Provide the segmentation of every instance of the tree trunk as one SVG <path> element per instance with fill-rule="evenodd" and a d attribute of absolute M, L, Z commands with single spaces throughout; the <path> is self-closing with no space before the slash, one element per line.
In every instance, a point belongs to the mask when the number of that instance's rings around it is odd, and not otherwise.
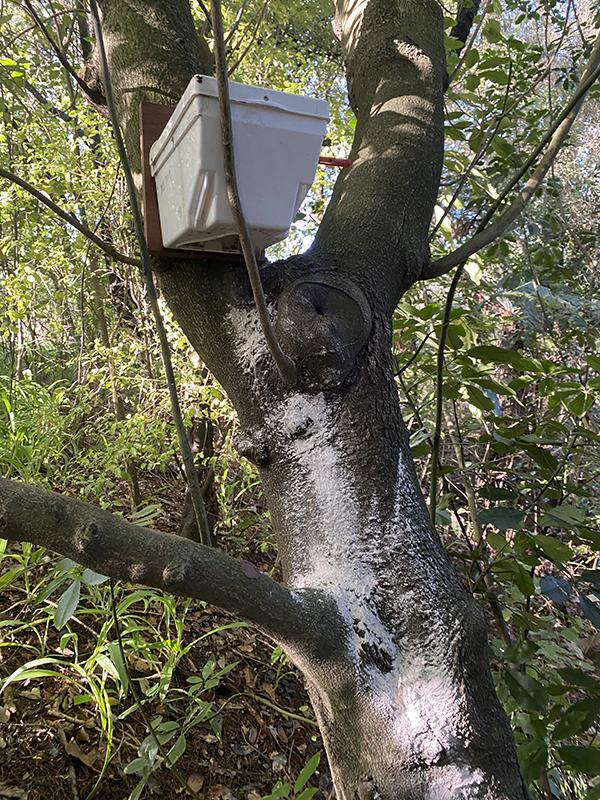
<path fill-rule="evenodd" d="M 282 385 L 264 343 L 245 272 L 239 266 L 172 261 L 160 264 L 161 288 L 183 331 L 229 394 L 240 416 L 240 451 L 258 464 L 278 541 L 287 584 L 295 590 L 318 590 L 336 609 L 326 631 L 317 612 L 310 623 L 331 642 L 327 650 L 304 647 L 300 638 L 277 637 L 306 677 L 340 798 L 426 799 L 473 798 L 521 800 L 525 795 L 507 722 L 495 695 L 487 662 L 486 635 L 482 612 L 461 584 L 430 520 L 419 488 L 400 411 L 391 355 L 391 316 L 399 298 L 419 276 L 428 259 L 427 234 L 439 182 L 443 145 L 442 101 L 445 72 L 441 10 L 436 0 L 337 0 L 336 15 L 348 71 L 351 98 L 358 117 L 352 168 L 342 173 L 314 245 L 307 254 L 262 268 L 262 278 L 282 346 L 299 368 L 300 380 L 294 391 Z M 176 103 L 192 74 L 211 71 L 208 49 L 197 38 L 186 0 L 153 0 L 142 5 L 103 0 L 103 22 L 121 119 L 134 171 L 139 169 L 137 113 L 140 99 Z"/>

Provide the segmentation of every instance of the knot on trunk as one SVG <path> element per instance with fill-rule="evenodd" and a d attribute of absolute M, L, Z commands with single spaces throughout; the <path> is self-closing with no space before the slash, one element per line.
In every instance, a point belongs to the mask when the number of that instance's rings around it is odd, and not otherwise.
<path fill-rule="evenodd" d="M 102 537 L 99 525 L 94 520 L 85 520 L 79 524 L 76 533 L 76 547 L 79 552 L 91 555 L 100 550 L 101 540 Z"/>
<path fill-rule="evenodd" d="M 265 436 L 258 431 L 242 430 L 234 439 L 233 444 L 239 455 L 245 458 L 257 466 L 266 466 L 270 460 L 270 451 Z"/>
<path fill-rule="evenodd" d="M 356 796 L 357 800 L 376 800 L 380 796 L 378 792 L 375 784 L 371 776 L 364 776 L 359 782 L 356 789 Z"/>
<path fill-rule="evenodd" d="M 332 388 L 340 384 L 353 368 L 356 358 L 368 339 L 373 324 L 370 306 L 362 291 L 351 281 L 341 276 L 315 273 L 296 280 L 285 289 L 278 300 L 278 312 L 275 326 L 277 335 L 284 350 L 295 362 L 299 368 L 300 380 L 305 386 L 315 388 Z"/>

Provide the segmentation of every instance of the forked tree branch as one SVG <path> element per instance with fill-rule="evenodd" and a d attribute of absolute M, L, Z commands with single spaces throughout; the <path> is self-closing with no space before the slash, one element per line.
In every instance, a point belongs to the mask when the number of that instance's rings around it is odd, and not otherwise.
<path fill-rule="evenodd" d="M 511 179 L 486 217 L 490 220 L 505 198 L 523 176 L 546 146 L 546 151 L 535 169 L 521 191 L 502 215 L 491 225 L 486 224 L 468 241 L 451 253 L 429 264 L 423 272 L 421 279 L 427 279 L 444 275 L 482 249 L 502 237 L 521 213 L 541 184 L 563 145 L 582 106 L 585 96 L 600 76 L 600 33 L 594 44 L 588 65 L 575 93 L 554 123 L 536 150 L 516 176 Z"/>
<path fill-rule="evenodd" d="M 125 255 L 117 250 L 109 243 L 100 238 L 89 228 L 72 214 L 63 209 L 47 196 L 26 181 L 10 171 L 0 166 L 0 177 L 10 181 L 26 191 L 49 208 L 58 216 L 95 244 L 109 256 L 113 259 L 117 261 L 135 266 L 141 265 L 139 259 Z"/>
<path fill-rule="evenodd" d="M 457 23 L 451 31 L 451 36 L 463 44 L 455 49 L 455 54 L 459 56 L 459 60 L 452 72 L 448 77 L 446 89 L 453 83 L 454 79 L 460 70 L 469 52 L 472 48 L 484 23 L 491 0 L 486 0 L 485 6 L 481 10 L 481 0 L 473 0 L 471 5 L 468 0 L 460 5 L 457 15 Z M 467 39 L 471 32 L 475 17 L 480 12 L 480 19 L 467 45 Z"/>
<path fill-rule="evenodd" d="M 154 587 L 176 595 L 204 600 L 254 624 L 279 641 L 300 642 L 308 647 L 319 638 L 319 620 L 323 611 L 316 593 L 292 592 L 247 562 L 239 561 L 216 549 L 204 546 L 179 536 L 135 525 L 115 515 L 72 498 L 20 482 L 0 478 L 0 537 L 38 544 L 112 578 Z"/>
<path fill-rule="evenodd" d="M 79 75 L 62 50 L 54 40 L 40 16 L 36 12 L 30 0 L 24 0 L 25 5 L 30 15 L 48 42 L 62 66 L 73 79 L 86 96 L 97 106 L 103 106 L 105 101 L 102 93 L 90 85 Z"/>
<path fill-rule="evenodd" d="M 463 46 L 465 45 L 473 24 L 474 19 L 480 9 L 481 0 L 462 0 L 459 5 L 456 22 L 450 33 L 451 37 L 461 42 Z"/>
<path fill-rule="evenodd" d="M 311 250 L 315 259 L 343 266 L 344 271 L 363 275 L 369 270 L 369 283 L 384 294 L 391 310 L 403 292 L 417 279 L 428 260 L 427 230 L 438 190 L 443 150 L 443 94 L 446 69 L 443 42 L 443 17 L 438 3 L 430 0 L 393 2 L 385 0 L 336 0 L 336 22 L 346 65 L 349 94 L 357 116 L 355 136 L 350 154 L 351 166 L 340 173 Z"/>

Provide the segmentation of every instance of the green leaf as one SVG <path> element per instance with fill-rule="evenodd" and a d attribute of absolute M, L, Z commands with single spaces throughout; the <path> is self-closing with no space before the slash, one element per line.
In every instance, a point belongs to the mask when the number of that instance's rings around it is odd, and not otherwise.
<path fill-rule="evenodd" d="M 484 377 L 479 377 L 474 379 L 478 385 L 485 389 L 489 389 L 498 395 L 511 396 L 516 396 L 516 392 L 509 386 L 486 376 Z"/>
<path fill-rule="evenodd" d="M 479 54 L 477 49 L 471 48 L 467 54 L 465 58 L 464 64 L 466 69 L 472 68 L 477 62 L 479 58 Z"/>
<path fill-rule="evenodd" d="M 81 580 L 87 585 L 96 586 L 94 585 L 99 585 L 105 582 L 109 579 L 107 576 L 100 574 L 90 569 L 85 569 L 81 576 Z"/>
<path fill-rule="evenodd" d="M 529 782 L 538 778 L 547 768 L 548 755 L 545 743 L 537 738 L 520 746 L 518 750 L 518 754 L 519 760 L 525 779 Z"/>
<path fill-rule="evenodd" d="M 544 509 L 544 513 L 540 520 L 540 525 L 543 527 L 548 526 L 565 528 L 572 530 L 585 521 L 586 517 L 586 513 L 584 509 L 566 504 L 554 507 L 549 506 Z"/>
<path fill-rule="evenodd" d="M 23 568 L 19 566 L 12 569 L 6 570 L 0 577 L 0 590 L 4 589 L 8 585 L 23 572 Z"/>
<path fill-rule="evenodd" d="M 465 386 L 469 402 L 475 407 L 485 411 L 492 411 L 495 407 L 493 400 L 485 394 L 476 386 L 470 384 Z"/>
<path fill-rule="evenodd" d="M 565 400 L 564 404 L 570 412 L 576 416 L 583 417 L 593 407 L 595 400 L 594 396 L 591 392 L 581 391 L 570 398 Z"/>
<path fill-rule="evenodd" d="M 600 704 L 596 698 L 582 700 L 569 707 L 556 725 L 552 736 L 555 741 L 559 741 L 572 736 L 581 734 L 588 730 L 594 722 L 600 713 Z"/>
<path fill-rule="evenodd" d="M 580 593 L 579 600 L 579 605 L 584 616 L 600 631 L 600 605 L 590 600 L 584 595 Z"/>
<path fill-rule="evenodd" d="M 296 795 L 295 800 L 312 800 L 313 796 L 320 790 L 315 787 L 308 787 L 298 794 Z"/>
<path fill-rule="evenodd" d="M 468 356 L 476 359 L 484 363 L 488 363 L 508 365 L 519 371 L 538 373 L 540 369 L 540 365 L 531 359 L 525 357 L 515 350 L 503 348 L 493 345 L 481 345 L 470 349 L 467 353 Z"/>
<path fill-rule="evenodd" d="M 504 531 L 518 528 L 524 519 L 525 514 L 521 510 L 500 506 L 496 506 L 491 508 L 483 510 L 478 513 L 479 518 L 482 523 L 491 523 L 499 530 Z"/>
<path fill-rule="evenodd" d="M 506 670 L 504 674 L 504 680 L 511 694 L 520 706 L 522 708 L 529 711 L 542 712 L 545 708 L 548 702 L 548 695 L 541 683 L 527 673 Z"/>
<path fill-rule="evenodd" d="M 262 798 L 262 800 L 278 800 L 281 798 L 288 798 L 292 790 L 291 784 L 284 782 L 278 781 L 270 794 Z"/>
<path fill-rule="evenodd" d="M 596 680 L 593 676 L 575 667 L 568 668 L 563 668 L 559 670 L 560 676 L 571 686 L 580 687 L 589 692 L 600 694 L 600 681 Z"/>
<path fill-rule="evenodd" d="M 595 589 L 600 590 L 600 570 L 596 569 L 597 570 L 583 570 L 581 574 L 581 579 L 590 583 Z"/>
<path fill-rule="evenodd" d="M 600 774 L 600 748 L 595 747 L 573 746 L 563 746 L 558 749 L 558 754 L 565 764 L 579 772 L 586 774 L 596 775 Z"/>
<path fill-rule="evenodd" d="M 492 146 L 497 154 L 504 158 L 511 156 L 514 150 L 513 146 L 501 137 L 499 136 L 495 136 L 492 141 Z M 505 81 L 501 85 L 505 85 L 507 81 L 507 77 L 506 73 L 502 72 L 500 74 Z M 484 74 L 485 77 L 489 79 L 489 74 Z M 501 81 L 493 81 L 497 83 Z"/>
<path fill-rule="evenodd" d="M 502 551 L 506 549 L 507 545 L 507 541 L 505 537 L 500 534 L 493 531 L 489 531 L 486 535 L 487 542 L 490 547 L 497 551 Z"/>
<path fill-rule="evenodd" d="M 561 565 L 569 561 L 573 556 L 572 550 L 562 542 L 552 536 L 541 534 L 537 534 L 532 537 L 535 545 L 538 549 L 542 551 L 544 555 L 557 564 Z"/>
<path fill-rule="evenodd" d="M 448 343 L 451 348 L 457 350 L 461 349 L 466 332 L 464 326 L 459 322 L 450 324 L 447 329 Z"/>
<path fill-rule="evenodd" d="M 502 32 L 499 20 L 494 19 L 490 19 L 484 26 L 483 34 L 487 41 L 493 44 L 502 41 Z"/>
<path fill-rule="evenodd" d="M 179 736 L 174 744 L 168 753 L 168 759 L 169 765 L 175 764 L 178 759 L 185 753 L 187 745 L 185 734 L 182 732 Z"/>
<path fill-rule="evenodd" d="M 123 771 L 125 775 L 134 774 L 138 774 L 143 772 L 147 770 L 148 766 L 148 762 L 146 758 L 137 758 L 134 759 L 124 767 Z"/>
<path fill-rule="evenodd" d="M 54 624 L 58 631 L 62 629 L 73 615 L 78 605 L 80 596 L 80 580 L 78 579 L 73 581 L 61 596 L 54 612 Z"/>
<path fill-rule="evenodd" d="M 555 471 L 558 465 L 558 461 L 554 455 L 547 449 L 537 445 L 524 445 L 523 449 L 532 459 L 536 463 L 541 467 L 550 471 Z"/>
<path fill-rule="evenodd" d="M 535 593 L 535 588 L 531 574 L 515 559 L 505 558 L 496 560 L 492 566 L 492 570 L 495 574 L 504 578 L 504 580 L 511 579 L 526 598 Z"/>
<path fill-rule="evenodd" d="M 502 348 L 494 345 L 481 345 L 470 349 L 467 354 L 471 357 L 485 363 L 503 364 L 512 366 L 518 369 L 522 359 L 522 356 L 514 350 Z"/>
<path fill-rule="evenodd" d="M 321 753 L 317 751 L 304 766 L 298 776 L 294 784 L 294 792 L 298 792 L 305 787 L 305 786 L 317 769 L 320 763 Z"/>
<path fill-rule="evenodd" d="M 589 355 L 587 358 L 587 364 L 591 367 L 598 372 L 600 372 L 600 355 Z"/>

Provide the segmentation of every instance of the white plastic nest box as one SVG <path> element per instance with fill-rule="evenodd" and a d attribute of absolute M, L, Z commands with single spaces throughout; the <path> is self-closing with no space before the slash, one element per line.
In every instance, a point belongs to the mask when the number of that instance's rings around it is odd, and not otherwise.
<path fill-rule="evenodd" d="M 285 238 L 293 220 L 314 179 L 320 151 L 329 118 L 327 102 L 321 100 L 238 83 L 229 82 L 236 172 L 242 207 L 253 243 L 257 251 Z M 152 146 L 150 152 L 150 171 L 155 178 L 163 243 L 165 248 L 224 250 L 237 248 L 237 241 L 229 238 L 238 235 L 227 197 L 216 79 L 198 74 L 192 79 L 160 137 Z"/>

